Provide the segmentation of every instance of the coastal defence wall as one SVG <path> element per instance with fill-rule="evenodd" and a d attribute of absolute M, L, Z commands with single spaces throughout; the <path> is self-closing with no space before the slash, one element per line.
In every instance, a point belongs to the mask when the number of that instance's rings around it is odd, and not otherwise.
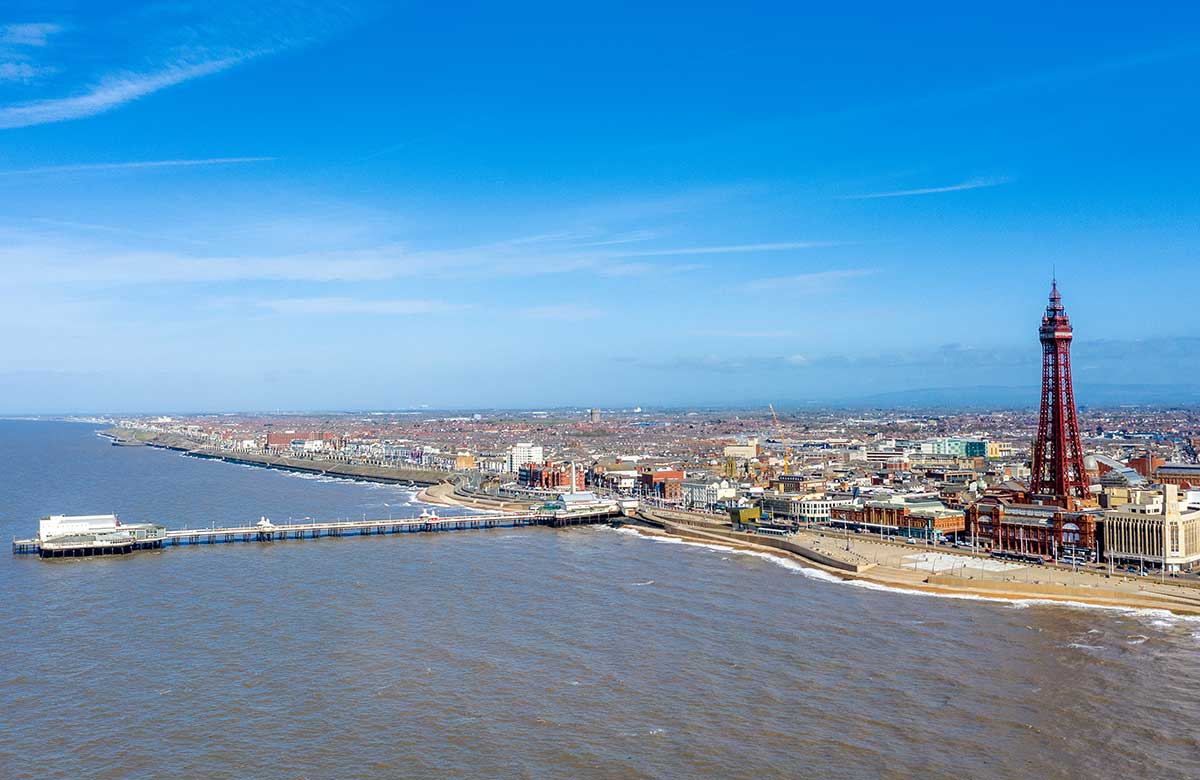
<path fill-rule="evenodd" d="M 965 583 L 961 576 L 935 574 L 928 577 L 926 581 L 929 585 L 949 587 L 961 589 L 967 587 L 970 591 L 979 595 L 995 595 L 1003 597 L 1074 599 L 1084 602 L 1165 609 L 1194 613 L 1200 610 L 1200 598 L 1184 597 L 1152 590 L 1146 590 L 1135 593 L 1092 587 L 1070 585 L 1050 582 L 1026 583 L 1013 581 L 995 582 L 973 579 Z"/>
<path fill-rule="evenodd" d="M 300 459 L 255 452 L 231 452 L 198 445 L 181 437 L 113 429 L 104 433 L 119 443 L 138 444 L 177 451 L 197 457 L 216 459 L 226 462 L 354 479 L 387 482 L 401 482 L 428 485 L 455 481 L 457 475 L 442 471 L 344 463 L 335 461 Z"/>
<path fill-rule="evenodd" d="M 765 535 L 754 535 L 736 531 L 728 527 L 722 527 L 715 517 L 710 521 L 693 513 L 654 509 L 641 511 L 642 517 L 655 524 L 660 524 L 672 534 L 700 541 L 718 541 L 727 540 L 741 546 L 773 549 L 792 554 L 829 568 L 853 574 L 860 574 L 876 567 L 873 562 L 853 560 L 814 549 L 784 538 Z"/>

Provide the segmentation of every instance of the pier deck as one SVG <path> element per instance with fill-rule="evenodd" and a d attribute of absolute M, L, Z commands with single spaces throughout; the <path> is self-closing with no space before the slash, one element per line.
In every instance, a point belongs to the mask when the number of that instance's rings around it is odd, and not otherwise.
<path fill-rule="evenodd" d="M 603 522 L 620 514 L 618 509 L 607 506 L 577 510 L 542 510 L 524 513 L 498 513 L 443 517 L 431 517 L 326 521 L 277 524 L 273 523 L 242 526 L 167 530 L 164 536 L 152 547 L 170 547 L 241 542 L 265 542 L 333 537 L 360 536 L 516 527 L 538 525 L 556 527 Z M 13 554 L 37 554 L 43 557 L 85 557 L 118 552 L 111 545 L 97 545 L 77 544 L 69 546 L 32 539 L 12 539 Z M 119 552 L 130 552 L 139 547 L 131 546 Z"/>

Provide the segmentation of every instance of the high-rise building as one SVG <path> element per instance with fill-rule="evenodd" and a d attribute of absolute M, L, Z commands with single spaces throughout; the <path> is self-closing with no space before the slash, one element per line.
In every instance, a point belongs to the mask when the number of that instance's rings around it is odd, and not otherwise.
<path fill-rule="evenodd" d="M 601 422 L 601 410 L 598 408 L 592 408 L 589 410 L 590 416 L 590 422 L 594 424 Z"/>
<path fill-rule="evenodd" d="M 1067 316 L 1055 280 L 1039 330 L 1043 354 L 1042 387 L 1039 421 L 1032 462 L 1031 494 L 1069 509 L 1077 502 L 1089 498 L 1089 485 L 1085 469 L 1073 390 L 1070 357 L 1073 329 Z"/>
<path fill-rule="evenodd" d="M 508 448 L 507 467 L 509 472 L 517 473 L 521 467 L 529 463 L 542 463 L 544 459 L 542 446 L 530 443 L 517 443 Z"/>

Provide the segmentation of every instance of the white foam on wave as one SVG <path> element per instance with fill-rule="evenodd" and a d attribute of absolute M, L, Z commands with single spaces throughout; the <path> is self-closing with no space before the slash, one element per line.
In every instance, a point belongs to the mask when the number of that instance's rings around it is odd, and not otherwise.
<path fill-rule="evenodd" d="M 770 553 L 742 549 L 722 545 L 686 540 L 675 537 L 643 534 L 633 528 L 621 527 L 618 532 L 660 543 L 683 545 L 734 554 L 760 558 L 813 579 L 876 591 L 907 595 L 1003 604 L 1015 609 L 1023 609 L 1033 606 L 1069 607 L 1078 609 L 1116 612 L 1124 616 L 1145 620 L 1156 628 L 1170 628 L 1182 623 L 1200 623 L 1200 616 L 1178 615 L 1165 609 L 1141 608 L 1087 603 L 1078 601 L 1037 598 L 1009 598 L 971 594 L 945 593 L 911 589 L 883 584 L 865 580 L 840 577 L 822 570 L 804 566 L 793 559 Z M 1192 635 L 1200 640 L 1200 631 Z"/>

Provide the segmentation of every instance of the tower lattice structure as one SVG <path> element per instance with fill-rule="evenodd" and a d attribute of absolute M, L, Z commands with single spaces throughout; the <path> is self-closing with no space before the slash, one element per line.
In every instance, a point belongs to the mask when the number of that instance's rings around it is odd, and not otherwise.
<path fill-rule="evenodd" d="M 1033 455 L 1031 493 L 1062 501 L 1065 505 L 1088 498 L 1089 493 L 1073 390 L 1070 354 L 1073 330 L 1065 310 L 1055 281 L 1052 286 L 1048 305 L 1039 330 L 1043 356 L 1041 403 L 1037 436 Z"/>

